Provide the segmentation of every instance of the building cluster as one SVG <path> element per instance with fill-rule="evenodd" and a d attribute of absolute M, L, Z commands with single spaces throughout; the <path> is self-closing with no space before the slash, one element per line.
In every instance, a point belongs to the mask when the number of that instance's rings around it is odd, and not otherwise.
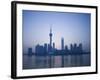
<path fill-rule="evenodd" d="M 62 54 L 73 53 L 71 54 L 76 53 L 82 53 L 83 49 L 82 51 L 82 46 L 81 42 L 78 46 L 75 42 L 75 44 L 70 44 L 70 49 L 68 49 L 68 46 L 64 44 L 64 38 L 61 38 L 61 49 L 59 49 L 55 48 L 55 43 L 53 42 L 52 44 L 52 29 L 50 29 L 50 33 L 49 34 L 50 40 L 49 44 L 45 43 L 44 44 L 44 45 L 37 44 L 35 47 L 35 51 L 33 54 L 32 49 L 33 48 L 29 48 L 28 50 L 28 54 L 32 54 L 41 55 L 54 54 Z"/>

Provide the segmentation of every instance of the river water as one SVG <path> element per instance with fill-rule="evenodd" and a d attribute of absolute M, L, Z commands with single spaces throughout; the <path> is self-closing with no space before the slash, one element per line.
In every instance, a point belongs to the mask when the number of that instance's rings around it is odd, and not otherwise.
<path fill-rule="evenodd" d="M 90 54 L 84 54 L 80 55 L 68 55 L 60 56 L 62 55 L 56 56 L 40 56 L 30 55 L 32 56 L 27 55 L 23 55 L 23 69 L 34 69 L 49 68 L 53 68 L 68 67 L 77 67 L 86 66 L 90 66 L 91 64 Z"/>

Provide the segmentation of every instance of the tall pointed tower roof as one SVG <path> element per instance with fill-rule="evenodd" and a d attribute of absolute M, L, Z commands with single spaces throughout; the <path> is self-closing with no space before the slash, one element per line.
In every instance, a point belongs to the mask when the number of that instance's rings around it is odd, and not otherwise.
<path fill-rule="evenodd" d="M 50 27 L 50 33 L 52 33 L 52 24 Z"/>

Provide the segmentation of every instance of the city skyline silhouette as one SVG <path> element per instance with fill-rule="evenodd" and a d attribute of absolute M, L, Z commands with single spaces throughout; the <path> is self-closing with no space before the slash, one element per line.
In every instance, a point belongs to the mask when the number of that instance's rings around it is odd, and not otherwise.
<path fill-rule="evenodd" d="M 75 13 L 65 12 L 67 13 L 61 12 L 39 11 L 23 10 L 23 52 L 26 53 L 27 53 L 27 49 L 31 47 L 32 48 L 32 52 L 35 52 L 35 48 L 37 44 L 44 45 L 44 43 L 49 43 L 49 37 L 48 35 L 50 31 L 50 27 L 52 27 L 53 31 L 52 29 L 53 37 L 52 35 L 53 41 L 54 43 L 55 41 L 55 48 L 57 49 L 61 49 L 61 38 L 64 38 L 64 42 L 68 47 L 70 50 L 70 44 L 75 44 L 79 45 L 81 43 L 83 47 L 83 50 L 87 52 L 91 51 L 90 50 L 90 41 L 91 43 L 90 38 L 90 14 L 86 13 Z"/>
<path fill-rule="evenodd" d="M 46 55 L 51 55 L 49 54 L 55 55 L 59 54 L 60 55 L 75 54 L 82 54 L 86 52 L 83 51 L 82 44 L 81 42 L 78 46 L 75 42 L 74 44 L 70 44 L 70 48 L 68 48 L 68 46 L 64 43 L 64 39 L 62 36 L 61 41 L 61 49 L 58 49 L 54 46 L 56 45 L 55 42 L 54 43 L 52 38 L 53 36 L 52 29 L 50 26 L 50 33 L 48 34 L 49 36 L 49 42 L 47 43 L 42 43 L 45 45 L 38 44 L 35 46 L 35 50 L 33 53 L 32 47 L 29 47 L 27 50 L 27 54 L 30 55 L 43 55 L 41 56 Z M 89 52 L 88 51 L 88 53 L 89 53 Z"/>

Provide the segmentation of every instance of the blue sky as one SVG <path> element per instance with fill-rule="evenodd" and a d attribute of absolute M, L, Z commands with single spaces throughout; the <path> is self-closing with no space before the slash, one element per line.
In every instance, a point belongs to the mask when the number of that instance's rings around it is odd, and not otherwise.
<path fill-rule="evenodd" d="M 82 43 L 83 45 L 84 52 L 85 51 L 89 51 L 90 49 L 90 37 L 91 33 L 90 35 L 91 30 L 90 28 L 91 24 L 90 26 L 91 15 L 87 13 L 78 13 L 64 12 L 42 11 L 23 10 L 23 35 L 22 33 L 23 37 L 23 49 L 26 54 L 26 52 L 28 47 L 32 47 L 33 49 L 33 53 L 34 51 L 34 49 L 37 44 L 45 45 L 43 44 L 45 43 L 49 43 L 49 37 L 50 27 L 52 27 L 53 38 L 53 42 L 55 42 L 55 45 L 57 49 L 60 49 L 61 47 L 61 39 L 63 36 L 64 40 L 64 43 L 70 47 L 71 42 L 72 44 L 77 43 L 77 44 Z"/>

